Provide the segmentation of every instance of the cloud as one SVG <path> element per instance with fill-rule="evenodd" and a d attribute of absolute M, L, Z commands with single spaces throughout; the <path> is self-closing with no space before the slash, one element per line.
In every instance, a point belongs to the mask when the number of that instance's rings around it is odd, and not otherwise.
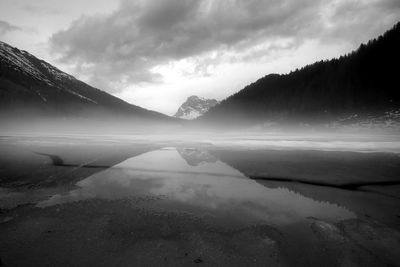
<path fill-rule="evenodd" d="M 53 7 L 39 6 L 28 4 L 29 5 L 24 5 L 21 9 L 31 14 L 40 15 L 61 15 L 69 12 L 68 10 L 63 8 L 57 7 Z"/>
<path fill-rule="evenodd" d="M 1 36 L 9 32 L 21 30 L 21 28 L 17 26 L 13 25 L 12 25 L 9 23 L 5 21 L 0 20 L 0 36 Z"/>
<path fill-rule="evenodd" d="M 82 16 L 71 24 L 69 28 L 55 33 L 50 40 L 52 50 L 59 55 L 62 62 L 76 65 L 79 72 L 87 76 L 93 84 L 110 91 L 121 89 L 130 84 L 162 82 L 162 76 L 154 70 L 158 66 L 182 60 L 190 60 L 197 66 L 193 69 L 201 75 L 208 75 L 207 66 L 217 65 L 222 61 L 255 60 L 272 51 L 289 49 L 300 46 L 304 40 L 313 39 L 354 42 L 360 39 L 355 37 L 364 34 L 373 27 L 382 30 L 381 22 L 375 21 L 378 15 L 385 17 L 386 21 L 398 19 L 400 7 L 397 0 L 285 0 L 144 0 L 132 1 L 124 0 L 116 10 L 109 14 Z"/>
<path fill-rule="evenodd" d="M 376 37 L 391 27 L 400 20 L 400 1 L 396 0 L 337 0 L 335 1 L 331 1 L 322 8 L 321 12 L 325 31 L 321 35 L 321 39 L 326 42 L 339 41 L 349 42 L 358 46 L 361 42 L 365 42 L 372 38 Z"/>

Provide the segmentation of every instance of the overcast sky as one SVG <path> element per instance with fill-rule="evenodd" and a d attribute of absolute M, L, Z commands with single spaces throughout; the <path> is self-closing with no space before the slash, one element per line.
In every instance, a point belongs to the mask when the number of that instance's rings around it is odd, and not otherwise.
<path fill-rule="evenodd" d="M 19 48 L 24 49 L 82 80 L 94 86 L 118 96 L 131 103 L 171 115 L 188 96 L 197 95 L 220 100 L 241 89 L 246 85 L 269 73 L 284 73 L 321 59 L 328 59 L 349 52 L 358 47 L 360 43 L 375 37 L 387 30 L 400 19 L 400 0 L 394 0 L 129 0 L 114 1 L 108 0 L 0 0 L 0 39 Z"/>

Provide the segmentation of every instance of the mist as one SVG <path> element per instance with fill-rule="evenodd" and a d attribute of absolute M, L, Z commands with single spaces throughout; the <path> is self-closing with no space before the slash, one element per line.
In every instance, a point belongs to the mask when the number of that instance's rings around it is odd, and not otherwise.
<path fill-rule="evenodd" d="M 400 1 L 314 1 L 304 0 L 266 1 L 196 0 L 96 1 L 82 0 L 62 3 L 58 1 L 1 0 L 0 5 L 0 215 L 0 266 L 346 266 L 397 266 L 400 261 L 400 96 L 397 67 L 400 60 Z"/>

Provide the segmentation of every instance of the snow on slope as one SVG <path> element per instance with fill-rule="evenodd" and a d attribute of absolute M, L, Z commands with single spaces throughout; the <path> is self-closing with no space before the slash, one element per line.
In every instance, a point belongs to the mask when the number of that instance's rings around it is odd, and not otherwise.
<path fill-rule="evenodd" d="M 60 86 L 68 82 L 76 80 L 73 76 L 65 73 L 44 61 L 38 59 L 26 51 L 20 50 L 5 43 L 0 41 L 0 63 L 10 69 L 14 71 L 30 77 L 37 81 L 42 82 L 50 86 L 55 87 L 86 101 L 88 101 L 97 104 L 97 102 L 72 90 L 68 89 L 66 86 Z M 38 91 L 36 92 L 45 103 L 47 101 L 46 97 Z"/>
<path fill-rule="evenodd" d="M 202 115 L 207 112 L 210 108 L 218 104 L 218 101 L 214 99 L 206 99 L 201 97 L 195 96 L 190 96 L 179 108 L 175 115 L 174 116 L 178 118 L 191 120 L 196 118 Z"/>
<path fill-rule="evenodd" d="M 24 73 L 38 80 L 44 81 L 46 83 L 50 85 L 54 84 L 30 62 L 24 55 L 30 55 L 28 52 L 19 50 L 8 45 L 0 41 L 0 53 L 1 61 L 10 66 L 16 71 Z"/>
<path fill-rule="evenodd" d="M 374 115 L 366 116 L 362 116 L 357 114 L 353 114 L 349 116 L 341 118 L 334 122 L 327 125 L 328 127 L 333 128 L 338 128 L 373 129 L 388 129 L 400 131 L 400 109 L 392 109 L 383 113 L 381 116 Z"/>

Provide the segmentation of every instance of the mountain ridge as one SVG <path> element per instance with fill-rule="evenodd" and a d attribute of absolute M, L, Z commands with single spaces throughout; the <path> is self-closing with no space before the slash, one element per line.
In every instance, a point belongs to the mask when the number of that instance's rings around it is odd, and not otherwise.
<path fill-rule="evenodd" d="M 230 124 L 251 124 L 262 123 L 269 120 L 283 122 L 324 122 L 334 120 L 341 116 L 356 114 L 383 114 L 389 110 L 398 109 L 400 105 L 400 93 L 398 87 L 398 82 L 395 65 L 400 61 L 400 23 L 393 26 L 394 27 L 377 38 L 370 41 L 366 44 L 361 44 L 357 50 L 343 56 L 329 60 L 316 62 L 286 74 L 271 74 L 267 75 L 225 99 L 196 120 L 215 124 L 222 122 Z"/>
<path fill-rule="evenodd" d="M 94 115 L 98 112 L 105 114 L 147 119 L 154 120 L 177 120 L 166 115 L 130 104 L 99 89 L 93 87 L 60 70 L 56 67 L 44 61 L 25 51 L 12 46 L 0 41 L 0 110 L 3 112 L 23 112 L 24 109 L 30 112 L 34 111 L 41 115 L 51 116 L 55 115 L 60 116 Z"/>

